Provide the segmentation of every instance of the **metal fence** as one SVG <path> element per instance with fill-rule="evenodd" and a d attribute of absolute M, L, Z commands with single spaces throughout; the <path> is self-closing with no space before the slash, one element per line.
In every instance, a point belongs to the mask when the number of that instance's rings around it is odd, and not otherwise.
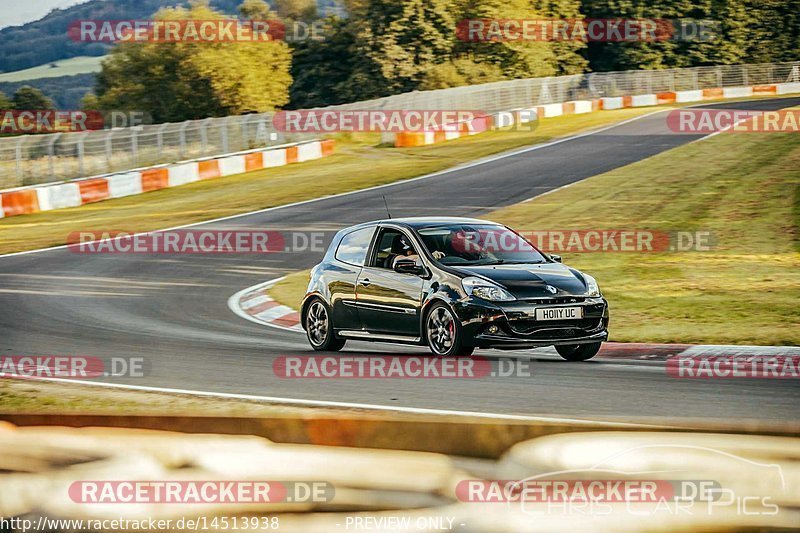
<path fill-rule="evenodd" d="M 49 182 L 128 170 L 136 168 L 303 140 L 313 137 L 309 135 L 284 135 L 273 130 L 271 113 L 265 113 L 172 123 L 72 133 L 60 133 L 0 138 L 0 189 Z"/>
<path fill-rule="evenodd" d="M 0 189 L 62 180 L 127 170 L 140 167 L 304 140 L 317 136 L 309 134 L 286 134 L 274 128 L 271 113 L 249 115 L 75 133 L 61 133 L 0 138 Z M 467 109 L 493 112 L 580 99 L 723 87 L 745 86 L 800 81 L 800 62 L 776 64 L 732 65 L 663 70 L 613 72 L 514 80 L 431 91 L 416 91 L 372 100 L 325 108 L 332 110 L 402 109 L 443 110 Z"/>

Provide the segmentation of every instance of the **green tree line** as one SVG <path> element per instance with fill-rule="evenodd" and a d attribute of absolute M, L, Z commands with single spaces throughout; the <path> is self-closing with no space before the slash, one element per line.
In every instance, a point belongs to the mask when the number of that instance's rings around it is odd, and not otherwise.
<path fill-rule="evenodd" d="M 54 110 L 55 106 L 52 100 L 44 95 L 39 89 L 28 86 L 22 86 L 10 98 L 2 92 L 0 92 L 0 110 L 4 111 L 15 110 L 23 111 L 26 110 Z"/>
<path fill-rule="evenodd" d="M 782 62 L 800 60 L 800 0 L 606 0 L 600 1 L 582 0 L 582 13 L 588 18 L 637 18 L 707 20 L 713 23 L 714 38 L 710 40 L 670 40 L 661 42 L 611 43 L 589 43 L 586 54 L 592 71 L 614 71 L 619 70 L 676 68 L 724 64 Z"/>
<path fill-rule="evenodd" d="M 443 88 L 521 78 L 564 75 L 593 71 L 652 69 L 738 63 L 800 60 L 800 0 L 343 0 L 346 16 L 329 16 L 323 20 L 323 38 L 295 42 L 237 43 L 119 43 L 104 61 L 93 95 L 86 97 L 85 106 L 97 109 L 131 109 L 147 111 L 159 122 L 269 111 L 280 108 L 308 108 L 363 100 L 405 92 Z M 658 42 L 588 43 L 580 41 L 536 41 L 470 42 L 458 38 L 455 30 L 460 20 L 473 19 L 506 19 L 658 18 L 707 20 L 713 22 L 714 40 L 667 40 Z M 159 10 L 157 19 L 216 19 L 228 16 L 211 8 L 206 0 L 193 0 L 190 6 Z M 283 22 L 314 20 L 317 4 L 312 0 L 273 0 Z M 272 19 L 277 15 L 264 0 L 246 0 L 239 7 L 241 18 Z"/>

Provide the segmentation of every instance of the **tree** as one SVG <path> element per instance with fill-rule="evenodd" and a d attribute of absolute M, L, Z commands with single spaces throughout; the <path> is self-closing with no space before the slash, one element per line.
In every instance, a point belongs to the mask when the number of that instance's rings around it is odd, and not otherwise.
<path fill-rule="evenodd" d="M 0 110 L 10 110 L 14 108 L 13 100 L 9 99 L 6 94 L 0 91 Z"/>
<path fill-rule="evenodd" d="M 351 84 L 351 76 L 359 62 L 370 61 L 356 45 L 356 38 L 348 21 L 330 16 L 325 22 L 325 41 L 307 40 L 298 42 L 293 45 L 291 100 L 290 108 L 310 108 L 339 104 L 371 97 L 379 88 L 370 83 L 355 85 Z"/>
<path fill-rule="evenodd" d="M 187 61 L 203 78 L 208 80 L 217 100 L 227 114 L 271 111 L 289 102 L 289 88 L 292 82 L 290 71 L 291 65 L 291 53 L 289 47 L 284 41 L 276 41 L 270 42 L 214 43 L 209 46 L 197 46 Z M 270 14 L 268 5 L 262 0 L 249 0 L 247 5 L 258 14 L 258 19 L 267 20 L 273 18 Z M 194 7 L 192 15 L 202 20 L 206 17 L 215 17 L 215 13 L 206 7 Z"/>
<path fill-rule="evenodd" d="M 376 90 L 375 96 L 411 91 L 418 87 L 430 69 L 450 60 L 455 39 L 455 22 L 449 0 L 352 0 L 349 5 L 352 28 L 356 44 L 366 60 L 356 63 L 352 77 L 362 83 L 371 81 Z"/>
<path fill-rule="evenodd" d="M 493 42 L 461 42 L 457 49 L 457 54 L 470 53 L 479 63 L 490 63 L 501 69 L 505 79 L 540 77 L 583 72 L 585 62 L 578 52 L 585 46 L 580 42 L 522 41 L 509 40 Z M 580 18 L 578 1 L 571 0 L 472 0 L 465 2 L 463 12 L 459 15 L 459 20 L 484 19 L 494 20 L 503 19 L 525 19 L 540 20 L 568 18 Z"/>
<path fill-rule="evenodd" d="M 477 62 L 472 56 L 462 55 L 446 63 L 436 66 L 428 71 L 423 82 L 419 88 L 423 90 L 433 90 L 475 84 L 489 83 L 506 79 L 500 67 L 488 62 Z"/>
<path fill-rule="evenodd" d="M 292 82 L 290 73 L 291 57 L 288 45 L 283 41 L 261 42 L 181 42 L 164 43 L 144 42 L 119 43 L 103 63 L 96 84 L 97 105 L 102 109 L 139 110 L 149 112 L 156 122 L 179 121 L 217 116 L 271 111 L 288 103 L 288 89 Z M 205 1 L 194 1 L 189 9 L 179 8 L 163 9 L 155 15 L 157 20 L 223 20 L 227 17 L 210 9 Z M 251 18 L 270 19 L 269 6 L 262 0 L 248 0 L 244 7 Z"/>
<path fill-rule="evenodd" d="M 549 76 L 582 72 L 587 64 L 581 54 L 585 43 L 521 42 L 467 42 L 456 38 L 458 21 L 474 18 L 579 18 L 580 0 L 348 0 L 346 4 L 349 12 L 348 19 L 330 19 L 325 41 L 297 43 L 294 48 L 292 107 L 320 106 L 368 99 L 416 90 L 436 89 L 526 77 Z"/>
<path fill-rule="evenodd" d="M 87 92 L 81 99 L 81 109 L 92 111 L 97 110 L 100 108 L 98 96 L 92 92 Z"/>
<path fill-rule="evenodd" d="M 239 7 L 239 13 L 243 19 L 256 20 L 268 20 L 271 15 L 270 7 L 262 0 L 244 0 Z"/>
<path fill-rule="evenodd" d="M 275 8 L 280 19 L 284 21 L 297 20 L 310 21 L 317 17 L 317 3 L 313 0 L 274 0 Z M 245 0 L 246 3 L 251 0 Z"/>
<path fill-rule="evenodd" d="M 557 75 L 563 75 L 580 74 L 586 72 L 588 67 L 588 61 L 585 57 L 587 44 L 581 41 L 556 41 L 549 43 L 553 53 L 553 64 Z M 583 18 L 580 0 L 536 0 L 537 8 L 549 19 L 565 19 L 578 20 Z"/>
<path fill-rule="evenodd" d="M 752 21 L 749 27 L 748 38 L 745 42 L 745 61 L 755 63 L 799 61 L 800 58 L 800 0 L 753 0 L 748 5 Z"/>
<path fill-rule="evenodd" d="M 13 100 L 13 107 L 18 110 L 51 110 L 55 109 L 53 101 L 47 97 L 38 89 L 28 86 L 23 86 L 14 93 Z"/>
<path fill-rule="evenodd" d="M 800 48 L 796 45 L 800 38 L 800 0 L 606 0 L 599 2 L 592 0 L 583 0 L 583 13 L 590 18 L 659 18 L 679 21 L 683 19 L 689 24 L 699 21 L 711 21 L 714 25 L 714 38 L 709 40 L 678 38 L 656 42 L 590 43 L 589 50 L 590 68 L 597 71 L 672 68 L 724 64 L 788 61 L 800 59 Z"/>

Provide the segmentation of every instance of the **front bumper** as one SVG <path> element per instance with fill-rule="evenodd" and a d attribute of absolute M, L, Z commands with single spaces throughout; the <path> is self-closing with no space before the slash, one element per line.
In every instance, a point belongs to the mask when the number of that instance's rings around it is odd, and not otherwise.
<path fill-rule="evenodd" d="M 564 296 L 508 302 L 489 302 L 473 297 L 459 302 L 455 307 L 461 323 L 465 344 L 481 348 L 520 349 L 557 345 L 569 345 L 602 342 L 608 340 L 609 309 L 607 301 L 602 297 L 595 298 Z M 583 318 L 575 320 L 549 321 L 539 321 L 535 320 L 536 308 L 583 307 Z"/>

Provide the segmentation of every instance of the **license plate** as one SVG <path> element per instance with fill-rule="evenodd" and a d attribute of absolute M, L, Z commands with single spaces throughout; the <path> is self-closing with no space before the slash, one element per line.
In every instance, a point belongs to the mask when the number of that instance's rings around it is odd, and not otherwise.
<path fill-rule="evenodd" d="M 536 320 L 549 321 L 579 319 L 583 318 L 583 307 L 560 307 L 558 308 L 544 308 L 536 309 L 535 316 Z"/>

